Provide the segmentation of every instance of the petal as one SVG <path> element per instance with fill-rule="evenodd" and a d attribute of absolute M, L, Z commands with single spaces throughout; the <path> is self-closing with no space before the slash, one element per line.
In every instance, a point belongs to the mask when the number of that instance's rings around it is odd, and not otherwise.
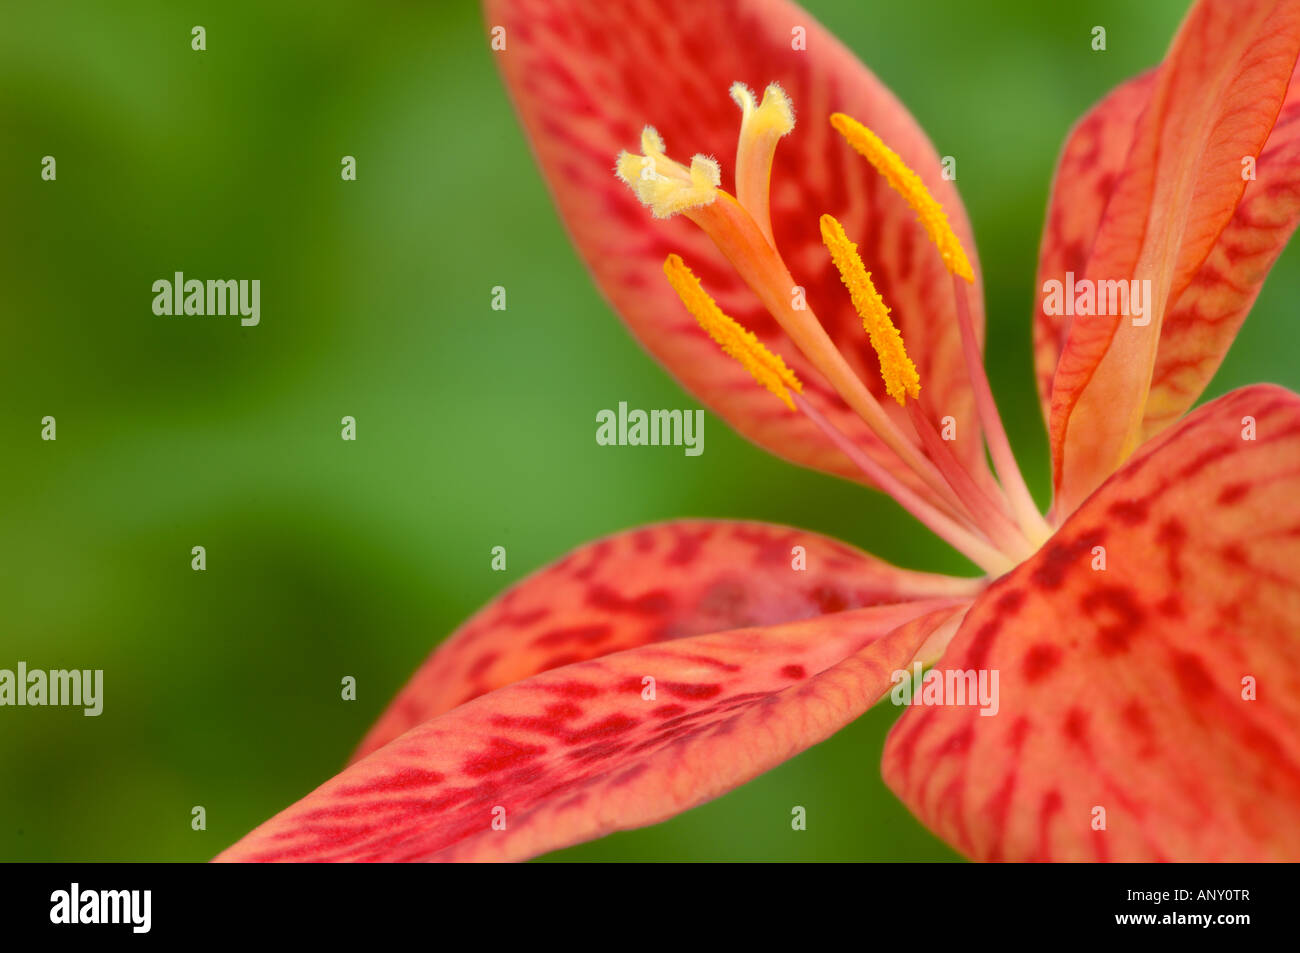
<path fill-rule="evenodd" d="M 1142 440 L 1146 440 L 1176 420 L 1194 404 L 1221 363 L 1279 254 L 1288 242 L 1300 218 L 1300 85 L 1293 75 L 1285 103 L 1256 163 L 1256 179 L 1247 183 L 1241 203 L 1187 287 L 1164 315 L 1150 392 L 1144 414 Z M 1070 271 L 1082 276 L 1103 214 L 1122 169 L 1139 118 L 1149 99 L 1155 73 L 1147 73 L 1118 87 L 1082 119 L 1068 139 L 1057 171 L 1042 244 L 1037 287 Z M 1045 416 L 1049 421 L 1052 381 L 1069 328 L 1069 317 L 1046 314 L 1040 293 L 1034 331 L 1037 382 Z"/>
<path fill-rule="evenodd" d="M 973 597 L 979 582 L 898 569 L 844 543 L 811 532 L 756 522 L 681 521 L 643 527 L 587 544 L 519 583 L 474 615 L 440 645 L 409 681 L 363 741 L 354 759 L 370 753 L 417 724 L 487 692 L 547 670 L 642 645 L 733 628 L 771 625 L 859 607 L 937 597 Z M 794 547 L 803 547 L 806 569 L 794 570 Z"/>
<path fill-rule="evenodd" d="M 776 243 L 826 330 L 873 392 L 884 395 L 876 357 L 820 239 L 819 216 L 832 213 L 858 243 L 880 291 L 894 310 L 921 375 L 923 403 L 933 415 L 957 418 L 958 451 L 982 462 L 979 428 L 963 366 L 950 283 L 940 260 L 908 206 L 829 128 L 829 113 L 840 109 L 872 127 L 924 180 L 944 207 L 967 250 L 974 253 L 973 237 L 954 184 L 943 179 L 937 154 L 916 122 L 874 75 L 803 10 L 782 0 L 664 0 L 650 4 L 632 0 L 488 0 L 486 22 L 507 27 L 507 51 L 497 54 L 503 75 L 568 231 L 602 291 L 645 347 L 691 392 L 753 442 L 789 460 L 858 480 L 862 474 L 802 415 L 789 413 L 701 332 L 663 279 L 662 264 L 669 253 L 680 253 L 719 305 L 786 361 L 847 435 L 879 457 L 880 442 L 842 404 L 705 236 L 685 219 L 656 220 L 611 173 L 616 153 L 637 144 L 643 124 L 655 124 L 677 159 L 699 152 L 719 158 L 729 190 L 741 114 L 728 94 L 735 80 L 757 89 L 778 81 L 793 101 L 799 122 L 778 148 L 772 175 L 772 211 Z M 806 31 L 806 50 L 791 49 L 794 28 Z"/>
<path fill-rule="evenodd" d="M 1300 860 L 1300 396 L 1273 386 L 1241 389 L 1203 407 L 1153 441 L 1083 505 L 1036 556 L 991 587 L 973 606 L 938 667 L 947 670 L 996 670 L 1001 674 L 997 716 L 984 718 L 974 708 L 916 708 L 899 720 L 887 743 L 883 772 L 889 784 L 930 828 L 973 858 L 984 860 L 1245 861 Z M 1244 420 L 1255 425 L 1257 440 L 1243 439 Z M 1246 699 L 1247 677 L 1257 683 L 1257 700 Z M 1098 807 L 1105 810 L 1105 830 L 1093 829 Z M 1105 549 L 1106 569 L 1094 571 L 1099 546 Z"/>
<path fill-rule="evenodd" d="M 1098 316 L 1074 320 L 1054 379 L 1050 425 L 1059 516 L 1068 514 L 1131 454 L 1140 440 L 1145 406 L 1159 342 L 1160 321 L 1168 302 L 1177 301 L 1235 212 L 1244 190 L 1241 157 L 1259 154 L 1278 115 L 1300 48 L 1300 4 L 1293 0 L 1203 0 L 1189 14 L 1155 80 L 1150 103 L 1140 119 L 1125 168 L 1108 205 L 1085 272 L 1092 281 L 1149 280 L 1153 300 L 1146 303 L 1149 323 L 1135 325 L 1128 316 Z"/>
<path fill-rule="evenodd" d="M 1034 353 L 1037 385 L 1045 419 L 1050 423 L 1052 381 L 1071 325 L 1069 316 L 1048 314 L 1042 288 L 1047 280 L 1062 280 L 1068 271 L 1083 276 L 1103 216 L 1125 164 L 1138 122 L 1149 100 L 1157 73 L 1150 71 L 1118 86 L 1084 115 L 1069 133 L 1055 172 L 1040 250 L 1037 283 L 1038 294 L 1034 324 Z"/>
<path fill-rule="evenodd" d="M 249 834 L 216 859 L 224 861 L 366 861 L 519 860 L 617 830 L 655 823 L 728 791 L 834 733 L 874 704 L 930 632 L 960 607 L 915 603 L 850 611 L 777 627 L 733 630 L 638 648 L 541 674 L 493 692 L 423 724 L 348 769 Z"/>
<path fill-rule="evenodd" d="M 1143 440 L 1170 425 L 1194 404 L 1218 368 L 1259 293 L 1268 274 L 1300 221 L 1300 85 L 1293 76 L 1285 104 L 1256 164 L 1256 180 L 1248 183 L 1241 203 L 1192 280 L 1165 315 L 1144 421 Z"/>

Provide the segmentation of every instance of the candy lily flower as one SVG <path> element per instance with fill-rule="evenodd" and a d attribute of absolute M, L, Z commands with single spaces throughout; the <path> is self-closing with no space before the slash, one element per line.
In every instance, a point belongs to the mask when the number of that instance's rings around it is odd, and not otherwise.
<path fill-rule="evenodd" d="M 513 587 L 440 644 L 365 739 L 352 765 L 222 853 L 220 860 L 514 860 L 666 818 L 728 791 L 834 733 L 903 683 L 896 674 L 929 665 L 945 691 L 984 673 L 1000 673 L 997 712 L 956 698 L 908 708 L 889 736 L 882 766 L 887 783 L 928 827 L 967 856 L 981 860 L 1300 860 L 1300 397 L 1277 386 L 1249 386 L 1192 410 L 1300 216 L 1300 93 L 1288 93 L 1300 43 L 1297 0 L 1202 0 L 1194 4 L 1161 66 L 1108 94 L 1068 135 L 1041 246 L 1034 354 L 1052 453 L 1053 506 L 1040 515 L 1017 468 L 982 366 L 982 300 L 972 235 L 954 186 L 920 127 L 873 75 L 803 11 L 783 1 L 489 0 L 486 21 L 507 39 L 498 61 L 560 212 L 596 281 L 636 336 L 692 393 L 749 439 L 784 458 L 885 491 L 983 571 L 967 580 L 902 570 L 816 533 L 754 523 L 682 522 L 631 530 L 585 546 Z"/>

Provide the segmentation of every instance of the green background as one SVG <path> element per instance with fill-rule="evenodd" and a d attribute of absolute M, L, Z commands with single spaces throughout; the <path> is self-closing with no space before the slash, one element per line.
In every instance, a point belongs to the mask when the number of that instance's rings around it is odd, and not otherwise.
<path fill-rule="evenodd" d="M 607 311 L 566 240 L 505 98 L 472 3 L 79 2 L 11 5 L 0 38 L 0 321 L 0 666 L 104 668 L 105 713 L 94 719 L 68 708 L 0 708 L 0 859 L 204 860 L 335 772 L 382 707 L 437 641 L 506 584 L 590 538 L 644 522 L 687 516 L 766 519 L 834 534 L 907 567 L 964 572 L 968 568 L 887 498 L 774 460 L 708 418 L 705 455 L 599 448 L 593 440 L 594 411 L 626 399 L 632 407 L 695 406 Z M 943 153 L 959 157 L 959 184 L 976 230 L 988 296 L 990 377 L 1033 491 L 1046 503 L 1046 445 L 1030 372 L 1029 323 L 1041 219 L 1058 148 L 1074 119 L 1114 84 L 1159 60 L 1186 5 L 1178 0 L 1076 4 L 818 0 L 809 6 L 903 98 Z M 894 709 L 877 709 L 834 738 L 726 797 L 655 827 L 554 854 L 562 859 L 955 859 L 881 785 L 878 758 Z M 1263 379 L 1300 386 L 1290 308 L 1299 282 L 1294 249 L 1285 255 L 1209 394 Z M 150 283 L 178 269 L 196 277 L 260 277 L 263 324 L 243 330 L 233 318 L 155 318 Z M 489 572 L 488 550 L 507 546 L 509 573 Z M 808 831 L 790 831 L 789 805 L 808 807 Z M 489 288 L 508 286 L 509 311 L 489 310 Z M 340 181 L 340 156 L 358 157 L 358 182 Z M 357 417 L 358 441 L 339 440 L 341 416 Z M 207 546 L 208 571 L 190 571 L 190 548 Z M 44 415 L 58 418 L 58 442 L 38 439 Z M 358 678 L 358 700 L 340 701 L 341 676 Z M 190 51 L 192 25 L 207 27 L 207 52 Z M 40 180 L 41 156 L 57 157 L 58 181 Z M 1108 28 L 1108 51 L 1090 51 L 1094 24 Z M 191 806 L 207 808 L 207 831 L 190 830 Z"/>

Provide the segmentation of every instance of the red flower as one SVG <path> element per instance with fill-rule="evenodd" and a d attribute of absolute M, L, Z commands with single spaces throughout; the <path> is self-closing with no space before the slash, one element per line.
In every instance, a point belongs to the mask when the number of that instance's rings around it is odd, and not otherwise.
<path fill-rule="evenodd" d="M 750 439 L 784 458 L 884 489 L 989 573 L 970 581 L 904 571 L 816 533 L 751 523 L 681 522 L 631 531 L 588 545 L 524 581 L 473 617 L 434 652 L 367 737 L 353 765 L 222 853 L 220 860 L 513 860 L 668 817 L 729 790 L 839 730 L 891 690 L 914 662 L 936 665 L 926 683 L 945 704 L 916 706 L 897 722 L 884 753 L 885 779 L 927 826 L 977 860 L 1300 860 L 1300 396 L 1270 385 L 1243 388 L 1184 416 L 1214 372 L 1300 215 L 1300 99 L 1287 93 L 1300 46 L 1298 0 L 1200 0 L 1159 68 L 1120 87 L 1082 119 L 1065 144 L 1043 239 L 1034 350 L 1052 450 L 1055 499 L 1048 519 L 1032 510 L 980 366 L 982 315 L 972 236 L 956 192 L 921 129 L 882 84 L 802 10 L 782 1 L 489 0 L 487 23 L 505 28 L 501 67 L 561 213 L 596 281 L 639 339 L 696 396 Z M 964 705 L 951 691 L 992 684 L 997 695 Z M 774 86 L 760 99 L 732 82 Z M 702 158 L 673 163 L 677 147 Z"/>

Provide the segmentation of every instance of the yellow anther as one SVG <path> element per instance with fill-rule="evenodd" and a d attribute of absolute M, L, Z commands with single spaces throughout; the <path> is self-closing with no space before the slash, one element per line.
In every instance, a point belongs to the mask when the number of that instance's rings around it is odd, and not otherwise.
<path fill-rule="evenodd" d="M 853 305 L 862 319 L 870 341 L 878 356 L 887 393 L 903 406 L 906 394 L 917 399 L 920 389 L 919 374 L 906 352 L 901 334 L 890 319 L 890 311 L 876 290 L 857 252 L 857 246 L 849 240 L 842 226 L 835 218 L 827 214 L 820 218 L 821 234 L 846 287 L 849 291 Z"/>
<path fill-rule="evenodd" d="M 833 127 L 884 176 L 890 186 L 904 198 L 918 215 L 919 220 L 938 249 L 949 272 L 973 283 L 974 275 L 972 267 L 939 202 L 935 200 L 918 175 L 914 172 L 870 130 L 852 118 L 840 113 L 834 113 L 830 120 Z"/>
<path fill-rule="evenodd" d="M 631 188 L 641 203 L 649 207 L 656 218 L 667 218 L 686 210 L 711 204 L 716 198 L 720 180 L 720 169 L 716 161 L 702 155 L 694 155 L 688 168 L 665 156 L 663 139 L 653 127 L 646 126 L 642 134 L 641 144 L 644 154 L 638 155 L 624 151 L 619 154 L 615 170 L 618 177 Z"/>
<path fill-rule="evenodd" d="M 802 384 L 781 358 L 767 349 L 755 335 L 723 312 L 703 288 L 699 280 L 677 254 L 670 254 L 664 264 L 664 273 L 687 309 L 710 336 L 727 354 L 737 360 L 756 380 L 784 402 L 792 410 L 796 409 L 789 390 L 802 393 Z"/>

